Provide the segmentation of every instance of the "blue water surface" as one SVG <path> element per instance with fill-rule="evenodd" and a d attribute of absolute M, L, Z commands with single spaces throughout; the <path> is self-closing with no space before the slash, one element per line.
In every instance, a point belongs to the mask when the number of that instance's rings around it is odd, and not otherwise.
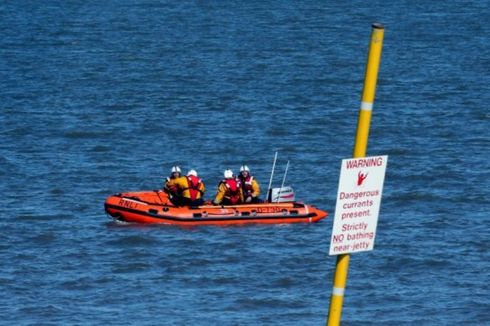
<path fill-rule="evenodd" d="M 126 1 L 5 1 L 0 4 L 0 168 L 0 230 L 0 325 L 323 325 L 327 317 L 336 257 L 328 256 L 340 161 L 351 156 L 372 22 L 378 21 L 387 27 L 372 119 L 368 155 L 390 155 L 374 252 L 352 254 L 342 318 L 343 325 L 490 325 L 489 261 L 490 217 L 489 111 L 490 95 L 490 5 L 483 1 L 348 1 L 264 2 Z M 205 198 L 212 198 L 223 170 L 246 163 L 266 189 L 275 150 L 280 153 L 274 184 L 279 185 L 287 160 L 291 162 L 286 182 L 294 187 L 298 199 L 330 211 L 330 217 L 316 224 L 231 227 L 194 227 L 120 225 L 107 218 L 102 207 L 106 196 L 117 192 L 160 188 L 172 165 L 197 169 L 209 189 Z"/>

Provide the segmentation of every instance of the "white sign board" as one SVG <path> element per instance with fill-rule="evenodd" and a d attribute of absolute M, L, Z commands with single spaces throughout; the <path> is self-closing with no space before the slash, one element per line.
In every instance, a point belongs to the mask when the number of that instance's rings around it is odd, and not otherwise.
<path fill-rule="evenodd" d="M 355 158 L 342 160 L 342 164 L 339 183 L 333 227 L 329 255 L 334 255 L 364 251 L 368 251 L 373 249 L 385 175 L 388 156 L 373 156 L 375 157 Z"/>

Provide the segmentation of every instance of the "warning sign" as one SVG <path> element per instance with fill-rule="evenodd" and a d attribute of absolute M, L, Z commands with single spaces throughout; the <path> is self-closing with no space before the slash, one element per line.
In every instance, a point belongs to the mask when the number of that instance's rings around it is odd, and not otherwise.
<path fill-rule="evenodd" d="M 333 228 L 329 254 L 334 255 L 364 251 L 368 251 L 373 249 L 384 181 L 385 172 L 387 164 L 388 156 L 376 156 L 372 157 L 346 159 L 342 160 L 342 164 L 339 183 Z"/>

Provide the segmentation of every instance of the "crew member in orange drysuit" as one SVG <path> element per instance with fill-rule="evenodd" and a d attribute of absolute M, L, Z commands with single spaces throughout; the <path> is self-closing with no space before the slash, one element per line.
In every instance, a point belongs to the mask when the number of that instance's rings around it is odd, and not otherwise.
<path fill-rule="evenodd" d="M 192 169 L 187 173 L 186 181 L 185 185 L 181 185 L 182 187 L 182 194 L 183 204 L 191 206 L 199 206 L 205 204 L 202 197 L 205 191 L 205 187 L 203 181 L 198 176 L 196 170 Z"/>
<path fill-rule="evenodd" d="M 233 176 L 233 172 L 230 170 L 224 170 L 224 178 L 219 184 L 217 193 L 213 202 L 214 205 L 220 205 L 218 204 L 227 205 L 234 205 L 243 203 L 243 195 L 241 186 L 240 181 Z"/>
<path fill-rule="evenodd" d="M 263 202 L 259 199 L 260 191 L 260 187 L 258 183 L 254 177 L 250 175 L 250 171 L 247 165 L 242 165 L 240 168 L 240 174 L 238 178 L 241 184 L 243 194 L 245 203 L 258 203 Z"/>

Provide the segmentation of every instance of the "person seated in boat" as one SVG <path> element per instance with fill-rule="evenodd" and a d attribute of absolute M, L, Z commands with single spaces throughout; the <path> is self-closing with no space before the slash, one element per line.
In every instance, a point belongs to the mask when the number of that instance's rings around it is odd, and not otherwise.
<path fill-rule="evenodd" d="M 181 170 L 179 166 L 173 166 L 171 169 L 171 173 L 169 177 L 167 177 L 164 186 L 164 190 L 169 196 L 169 198 L 174 205 L 178 206 L 182 204 L 182 185 L 186 183 L 186 178 L 181 175 Z"/>
<path fill-rule="evenodd" d="M 243 194 L 240 182 L 237 178 L 234 177 L 232 170 L 224 170 L 224 178 L 219 184 L 217 193 L 212 203 L 215 205 L 234 205 L 243 203 Z"/>
<path fill-rule="evenodd" d="M 250 170 L 247 165 L 242 165 L 240 168 L 240 174 L 238 178 L 241 184 L 243 194 L 244 198 L 244 203 L 258 203 L 263 202 L 259 199 L 260 191 L 260 186 L 254 177 L 250 174 Z"/>
<path fill-rule="evenodd" d="M 182 202 L 184 205 L 195 206 L 199 206 L 204 204 L 203 195 L 205 191 L 205 187 L 202 179 L 198 177 L 197 171 L 193 169 L 189 170 L 185 179 L 185 184 L 181 184 L 178 186 L 182 187 Z"/>

